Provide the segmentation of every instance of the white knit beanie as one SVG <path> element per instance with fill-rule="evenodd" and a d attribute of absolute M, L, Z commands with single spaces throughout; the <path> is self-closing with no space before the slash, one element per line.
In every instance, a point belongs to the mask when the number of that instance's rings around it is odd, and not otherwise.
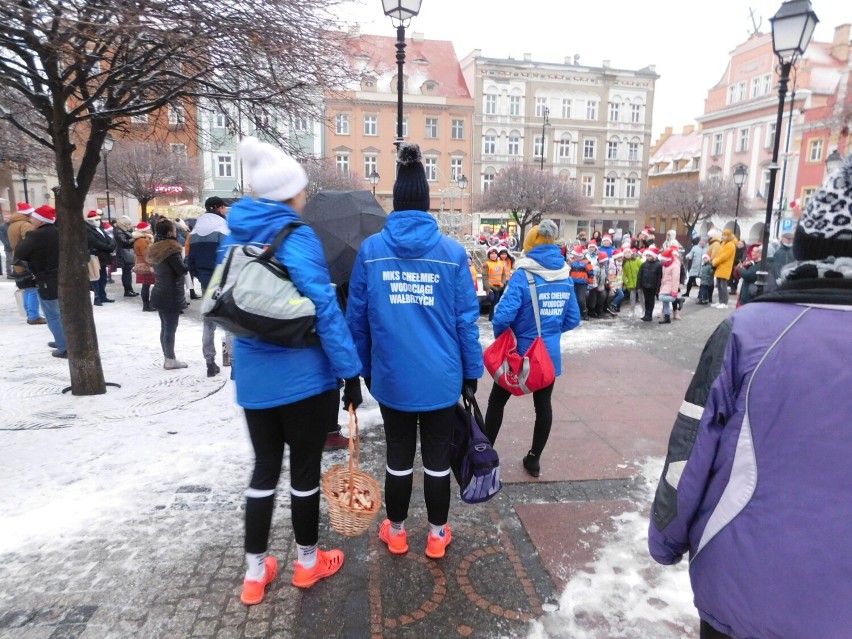
<path fill-rule="evenodd" d="M 303 167 L 294 159 L 278 148 L 250 136 L 243 139 L 239 146 L 239 154 L 248 172 L 248 178 L 252 188 L 258 197 L 278 201 L 286 201 L 292 198 L 304 190 L 308 183 L 308 177 Z"/>

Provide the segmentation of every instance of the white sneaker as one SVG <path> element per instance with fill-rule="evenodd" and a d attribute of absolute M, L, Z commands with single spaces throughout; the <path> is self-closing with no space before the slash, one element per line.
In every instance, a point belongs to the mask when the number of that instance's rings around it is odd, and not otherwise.
<path fill-rule="evenodd" d="M 724 304 L 720 303 L 714 306 L 714 307 L 718 309 L 726 309 L 728 308 L 727 304 Z"/>

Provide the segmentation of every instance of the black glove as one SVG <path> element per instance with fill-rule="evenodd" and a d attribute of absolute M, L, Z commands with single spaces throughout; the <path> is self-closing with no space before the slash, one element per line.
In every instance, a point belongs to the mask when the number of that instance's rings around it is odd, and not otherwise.
<path fill-rule="evenodd" d="M 342 401 L 344 410 L 349 410 L 350 404 L 354 410 L 363 403 L 359 376 L 355 376 L 344 380 L 344 391 L 342 397 Z"/>
<path fill-rule="evenodd" d="M 368 392 L 371 392 L 371 386 L 372 378 L 367 376 L 364 380 Z"/>
<path fill-rule="evenodd" d="M 478 379 L 463 379 L 463 393 L 465 390 L 469 390 L 471 395 L 474 395 L 476 392 L 478 384 Z"/>

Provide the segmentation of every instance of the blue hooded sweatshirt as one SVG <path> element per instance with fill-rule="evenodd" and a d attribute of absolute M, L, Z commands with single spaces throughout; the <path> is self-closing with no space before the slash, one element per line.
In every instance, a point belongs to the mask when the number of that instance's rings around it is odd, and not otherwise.
<path fill-rule="evenodd" d="M 301 226 L 291 233 L 276 252 L 276 258 L 287 267 L 292 281 L 301 293 L 312 300 L 316 307 L 316 330 L 321 343 L 308 348 L 293 349 L 250 338 L 235 338 L 234 343 L 234 373 L 238 405 L 250 409 L 262 409 L 288 404 L 338 388 L 338 378 L 350 378 L 359 375 L 361 365 L 330 280 L 321 242 L 309 226 Z M 291 207 L 283 203 L 262 199 L 256 201 L 246 196 L 232 207 L 227 221 L 231 234 L 223 239 L 220 249 L 220 261 L 229 244 L 253 244 L 268 245 L 286 224 L 301 219 Z"/>
<path fill-rule="evenodd" d="M 347 319 L 363 365 L 362 377 L 372 378 L 371 393 L 382 405 L 406 412 L 432 411 L 453 406 L 459 399 L 463 379 L 477 379 L 483 374 L 483 361 L 477 323 L 479 306 L 475 291 L 471 284 L 466 252 L 457 242 L 441 235 L 435 219 L 426 212 L 411 210 L 391 213 L 381 232 L 366 239 L 361 245 L 350 280 Z"/>
<path fill-rule="evenodd" d="M 496 338 L 511 327 L 517 339 L 519 353 L 524 354 L 538 335 L 532 303 L 531 293 L 525 271 L 533 274 L 539 303 L 542 335 L 545 345 L 552 360 L 557 377 L 561 374 L 561 353 L 560 342 L 561 334 L 578 326 L 580 322 L 580 312 L 574 291 L 574 285 L 570 275 L 571 267 L 566 265 L 558 246 L 554 244 L 538 245 L 515 263 L 515 270 L 494 312 L 493 325 L 494 334 Z"/>

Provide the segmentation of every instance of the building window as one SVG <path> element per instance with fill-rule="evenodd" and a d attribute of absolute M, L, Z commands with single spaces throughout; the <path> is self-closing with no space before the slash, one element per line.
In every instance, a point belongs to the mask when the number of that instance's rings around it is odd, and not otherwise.
<path fill-rule="evenodd" d="M 377 172 L 377 156 L 373 155 L 366 155 L 364 158 L 364 179 L 368 178 L 373 172 Z"/>
<path fill-rule="evenodd" d="M 818 162 L 822 160 L 823 150 L 823 139 L 814 139 L 810 141 L 808 157 L 808 162 Z"/>
<path fill-rule="evenodd" d="M 572 106 L 572 99 L 568 98 L 564 98 L 562 101 L 562 118 L 569 119 L 573 116 L 571 114 Z"/>
<path fill-rule="evenodd" d="M 641 123 L 641 106 L 643 105 L 637 104 L 631 104 L 631 123 Z"/>
<path fill-rule="evenodd" d="M 772 73 L 767 73 L 762 77 L 763 83 L 763 95 L 769 95 L 772 90 Z"/>
<path fill-rule="evenodd" d="M 718 156 L 722 154 L 723 137 L 723 133 L 715 133 L 713 139 L 713 149 L 712 156 Z"/>
<path fill-rule="evenodd" d="M 521 116 L 521 96 L 509 96 L 509 111 L 511 116 Z"/>
<path fill-rule="evenodd" d="M 497 111 L 497 95 L 493 94 L 486 94 L 485 99 L 485 115 L 496 115 Z"/>
<path fill-rule="evenodd" d="M 637 196 L 637 184 L 638 180 L 634 177 L 629 177 L 626 181 L 626 192 L 625 194 L 626 198 L 635 199 Z"/>
<path fill-rule="evenodd" d="M 336 115 L 335 120 L 335 130 L 336 134 L 341 135 L 349 135 L 349 115 L 347 114 L 341 113 Z"/>
<path fill-rule="evenodd" d="M 426 118 L 425 123 L 425 138 L 438 138 L 438 118 Z"/>
<path fill-rule="evenodd" d="M 776 122 L 767 123 L 765 146 L 767 148 L 772 148 L 775 140 L 776 126 Z"/>
<path fill-rule="evenodd" d="M 496 135 L 486 135 L 483 139 L 483 154 L 488 155 L 492 155 L 496 154 Z"/>
<path fill-rule="evenodd" d="M 213 128 L 226 128 L 228 123 L 229 115 L 227 111 L 222 110 L 215 112 Z"/>
<path fill-rule="evenodd" d="M 408 117 L 403 117 L 402 137 L 407 139 L 408 135 Z M 395 119 L 395 127 L 394 131 L 398 131 L 398 119 Z"/>
<path fill-rule="evenodd" d="M 596 140 L 592 139 L 585 139 L 584 142 L 583 152 L 583 156 L 584 160 L 594 160 L 596 156 Z"/>
<path fill-rule="evenodd" d="M 620 103 L 610 102 L 609 105 L 609 121 L 614 122 L 618 122 L 620 119 Z"/>
<path fill-rule="evenodd" d="M 483 175 L 483 191 L 484 191 L 491 187 L 496 177 L 496 174 L 492 172 L 488 172 Z"/>
<path fill-rule="evenodd" d="M 225 178 L 233 177 L 233 158 L 229 155 L 216 155 L 216 177 Z"/>
<path fill-rule="evenodd" d="M 633 161 L 639 161 L 639 142 L 628 142 L 628 160 Z"/>
<path fill-rule="evenodd" d="M 771 171 L 767 169 L 763 169 L 761 177 L 761 189 L 757 194 L 760 199 L 765 200 L 768 194 Z"/>
<path fill-rule="evenodd" d="M 364 118 L 364 136 L 374 136 L 378 135 L 378 115 L 366 115 Z"/>
<path fill-rule="evenodd" d="M 581 195 L 589 198 L 593 197 L 594 185 L 594 177 L 592 176 L 586 175 L 581 177 Z"/>
<path fill-rule="evenodd" d="M 168 121 L 170 125 L 181 125 L 185 123 L 185 114 L 183 106 L 179 105 L 169 106 L 168 117 Z"/>
<path fill-rule="evenodd" d="M 616 160 L 618 157 L 618 141 L 607 141 L 607 160 Z"/>
<path fill-rule="evenodd" d="M 425 169 L 426 177 L 427 181 L 432 182 L 437 181 L 437 158 L 433 157 L 426 157 L 423 161 L 424 171 Z"/>
<path fill-rule="evenodd" d="M 294 116 L 293 121 L 293 130 L 297 132 L 304 132 L 308 130 L 308 119 L 304 116 Z"/>
<path fill-rule="evenodd" d="M 186 144 L 180 143 L 170 143 L 170 150 L 173 155 L 182 157 L 186 159 L 187 153 L 187 148 Z"/>
<path fill-rule="evenodd" d="M 749 143 L 749 128 L 742 128 L 738 130 L 737 152 L 747 152 Z"/>
<path fill-rule="evenodd" d="M 586 115 L 586 119 L 591 120 L 597 120 L 598 116 L 598 105 L 599 103 L 596 99 L 587 101 Z"/>
<path fill-rule="evenodd" d="M 570 161 L 570 140 L 560 140 L 558 144 L 558 157 L 560 161 Z"/>
<path fill-rule="evenodd" d="M 605 177 L 605 188 L 604 197 L 611 198 L 616 197 L 616 177 Z"/>
<path fill-rule="evenodd" d="M 751 97 L 754 98 L 760 97 L 762 94 L 762 81 L 761 77 L 753 77 L 751 83 Z"/>
<path fill-rule="evenodd" d="M 463 158 L 451 158 L 450 165 L 450 169 L 451 181 L 455 182 L 463 173 Z"/>
<path fill-rule="evenodd" d="M 542 118 L 545 116 L 547 107 L 547 98 L 541 98 L 537 97 L 535 105 L 535 117 Z"/>
<path fill-rule="evenodd" d="M 349 174 L 350 167 L 349 162 L 349 154 L 337 154 L 335 159 L 336 163 L 336 167 L 339 172 L 345 175 Z"/>
<path fill-rule="evenodd" d="M 508 155 L 512 156 L 516 156 L 520 155 L 520 138 L 516 136 L 510 136 L 508 139 Z"/>
<path fill-rule="evenodd" d="M 452 139 L 456 140 L 460 140 L 464 139 L 464 119 L 453 119 L 452 122 L 451 133 Z"/>
<path fill-rule="evenodd" d="M 534 139 L 534 143 L 533 156 L 539 158 L 543 157 L 544 149 L 544 138 L 540 136 L 536 136 Z"/>
<path fill-rule="evenodd" d="M 802 191 L 801 206 L 801 210 L 805 210 L 807 207 L 810 200 L 813 196 L 816 191 L 816 188 L 804 188 Z"/>

